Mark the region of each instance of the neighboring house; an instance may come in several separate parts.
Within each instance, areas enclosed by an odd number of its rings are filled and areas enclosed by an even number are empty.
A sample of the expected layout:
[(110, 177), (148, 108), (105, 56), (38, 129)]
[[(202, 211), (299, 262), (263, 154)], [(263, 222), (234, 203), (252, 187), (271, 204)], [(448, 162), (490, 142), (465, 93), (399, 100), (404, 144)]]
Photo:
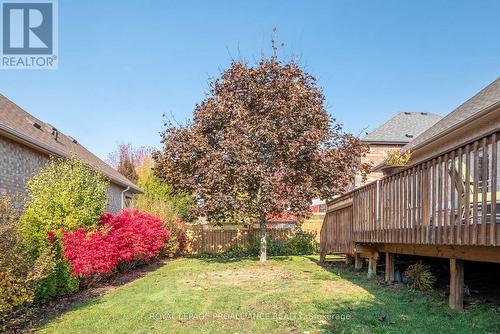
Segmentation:
[(0, 95), (0, 194), (7, 194), (13, 196), (26, 193), (26, 182), (48, 161), (50, 156), (63, 157), (75, 156), (108, 178), (110, 185), (108, 191), (109, 202), (107, 210), (114, 213), (129, 205), (133, 194), (142, 192), (139, 188), (126, 178), (81, 145), (75, 139), (60, 132), (55, 127), (36, 118), (26, 112), (2, 95)]
[[(302, 221), (300, 226), (303, 231), (313, 233), (318, 243), (320, 240), (320, 231), (322, 226), (326, 211), (326, 202), (322, 200), (314, 199), (310, 207), (311, 211), (311, 215)], [(287, 229), (297, 227), (299, 224), (297, 217), (286, 212), (284, 212), (280, 215), (269, 217), (267, 227), (271, 229)]]
[(326, 203), (324, 200), (316, 199), (314, 200), (313, 200), (312, 204), (310, 207), (312, 212), (315, 213), (325, 213), (326, 211)]
[[(374, 167), (384, 161), (388, 151), (402, 148), (411, 141), (432, 126), (443, 117), (432, 113), (422, 112), (399, 112), (390, 119), (362, 137), (362, 141), (369, 145), (369, 151), (366, 156), (362, 159), (362, 163), (369, 163)], [(382, 171), (372, 171), (367, 177), (366, 184), (384, 177)], [(360, 187), (361, 183), (358, 178), (355, 185)]]

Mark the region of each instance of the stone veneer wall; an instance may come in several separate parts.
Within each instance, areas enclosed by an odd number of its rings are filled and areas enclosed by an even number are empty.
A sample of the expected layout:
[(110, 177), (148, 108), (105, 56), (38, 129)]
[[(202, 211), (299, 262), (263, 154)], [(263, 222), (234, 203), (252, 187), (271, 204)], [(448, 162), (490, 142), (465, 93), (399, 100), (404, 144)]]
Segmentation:
[(28, 147), (13, 141), (7, 138), (0, 136), (0, 195), (8, 195), (14, 197), (26, 194), (26, 183), (35, 173), (39, 171), (48, 160), (48, 155), (36, 151)]

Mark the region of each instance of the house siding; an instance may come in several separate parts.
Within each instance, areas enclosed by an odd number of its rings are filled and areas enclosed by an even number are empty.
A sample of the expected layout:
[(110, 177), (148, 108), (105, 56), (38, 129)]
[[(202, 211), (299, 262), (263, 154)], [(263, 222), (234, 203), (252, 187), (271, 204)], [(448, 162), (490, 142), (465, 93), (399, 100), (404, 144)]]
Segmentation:
[[(27, 181), (43, 167), (47, 163), (49, 159), (48, 155), (37, 151), (0, 135), (0, 195), (7, 195), (14, 198), (21, 198), (25, 196), (27, 191), (26, 185)], [(121, 210), (121, 193), (125, 188), (111, 182), (108, 191), (108, 205), (106, 211), (116, 213)]]
[(108, 205), (106, 211), (112, 213), (118, 213), (121, 209), (121, 194), (124, 189), (125, 191), (125, 188), (119, 186), (112, 183), (111, 183), (109, 188), (108, 189)]

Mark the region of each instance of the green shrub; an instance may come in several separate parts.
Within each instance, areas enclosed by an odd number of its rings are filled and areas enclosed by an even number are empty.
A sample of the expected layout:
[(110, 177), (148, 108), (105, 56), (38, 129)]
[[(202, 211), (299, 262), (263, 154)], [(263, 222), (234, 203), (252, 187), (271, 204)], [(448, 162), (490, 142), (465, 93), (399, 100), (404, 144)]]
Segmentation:
[(318, 245), (316, 241), (313, 233), (307, 232), (300, 230), (298, 230), (293, 237), (287, 240), (287, 249), (290, 255), (305, 255), (316, 254), (318, 251)]
[(231, 258), (236, 258), (245, 257), (249, 255), (248, 248), (243, 245), (239, 243), (230, 246), (223, 254), (224, 257)]
[(79, 287), (79, 282), (77, 278), (72, 275), (72, 271), (70, 263), (62, 256), (63, 250), (62, 242), (57, 236), (50, 248), (43, 251), (49, 254), (48, 260), (52, 263), (51, 266), (52, 269), (43, 279), (39, 280), (35, 286), (35, 291), (36, 301), (40, 302), (44, 302), (53, 297), (62, 294), (71, 293), (77, 291)]
[[(270, 256), (301, 255), (307, 255), (316, 254), (318, 250), (318, 246), (313, 234), (298, 229), (290, 238), (282, 240), (274, 239), (267, 236), (267, 254)], [(260, 249), (260, 239), (256, 239), (249, 246), (246, 254), (249, 256), (258, 256)]]
[(268, 254), (272, 256), (279, 256), (292, 255), (291, 249), (289, 247), (289, 240), (282, 240), (270, 238), (268, 236), (267, 240), (267, 244)]
[[(27, 184), (29, 199), (24, 212), (19, 221), (19, 231), (23, 238), (23, 245), (35, 259), (49, 250), (52, 255), (54, 270), (37, 285), (37, 298), (42, 301), (62, 293), (71, 292), (78, 288), (78, 281), (71, 275), (70, 264), (61, 257), (62, 249), (60, 238), (63, 229), (69, 231), (84, 227), (92, 228), (103, 214), (107, 204), (107, 193), (108, 183), (101, 174), (95, 171), (77, 159), (60, 159), (52, 158)], [(53, 242), (49, 242), (49, 234), (54, 232)]]
[(430, 268), (428, 265), (424, 264), (420, 261), (412, 265), (411, 264), (403, 274), (408, 278), (409, 284), (412, 288), (419, 290), (428, 290), (432, 289), (432, 287), (436, 279), (430, 270)]
[[(253, 240), (253, 241), (247, 248), (247, 256), (257, 256), (259, 255), (260, 247), (260, 240)], [(269, 241), (269, 237), (265, 240)]]
[(71, 231), (83, 227), (93, 227), (104, 212), (107, 205), (107, 193), (108, 183), (103, 176), (80, 161), (75, 159), (57, 159), (53, 158), (27, 183), (28, 193), (30, 199), (20, 220), (20, 229), (28, 243), (35, 249), (44, 249), (48, 247), (48, 241), (47, 236), (49, 232), (63, 229)]
[(0, 296), (0, 319), (7, 315), (13, 310), (18, 307), (33, 301), (37, 284), (53, 270), (53, 262), (50, 252), (45, 252), (35, 259), (26, 250), (21, 247), (21, 239), (19, 234), (16, 229), (17, 216), (17, 212), (13, 207), (8, 197), (0, 197), (0, 255)]
[(153, 170), (149, 170), (149, 173), (140, 176), (139, 180), (139, 184), (144, 190), (144, 194), (138, 196), (138, 197), (148, 201), (155, 200), (160, 200), (168, 204), (170, 208), (180, 220), (187, 221), (191, 221), (193, 217), (190, 216), (191, 211), (195, 204), (193, 197), (185, 194), (172, 195), (172, 191), (171, 186), (167, 184), (154, 174)]

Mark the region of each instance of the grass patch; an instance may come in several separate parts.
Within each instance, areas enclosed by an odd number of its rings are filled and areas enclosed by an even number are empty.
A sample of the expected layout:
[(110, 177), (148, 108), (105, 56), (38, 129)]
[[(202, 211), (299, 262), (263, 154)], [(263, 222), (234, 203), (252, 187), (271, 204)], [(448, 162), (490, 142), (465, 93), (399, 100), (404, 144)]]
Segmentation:
[(186, 258), (173, 261), (144, 277), (120, 287), (100, 297), (74, 306), (72, 310), (50, 321), (41, 329), (41, 333), (275, 333), (472, 333), (497, 333), (500, 326), (500, 318), (493, 307), (478, 306), (459, 314), (448, 309), (446, 298), (435, 293), (423, 293), (409, 290), (405, 287), (389, 287), (381, 285), (375, 280), (365, 279), (364, 274), (346, 270), (326, 268), (316, 264), (317, 257), (275, 257), (262, 265), (256, 259), (228, 260)]

